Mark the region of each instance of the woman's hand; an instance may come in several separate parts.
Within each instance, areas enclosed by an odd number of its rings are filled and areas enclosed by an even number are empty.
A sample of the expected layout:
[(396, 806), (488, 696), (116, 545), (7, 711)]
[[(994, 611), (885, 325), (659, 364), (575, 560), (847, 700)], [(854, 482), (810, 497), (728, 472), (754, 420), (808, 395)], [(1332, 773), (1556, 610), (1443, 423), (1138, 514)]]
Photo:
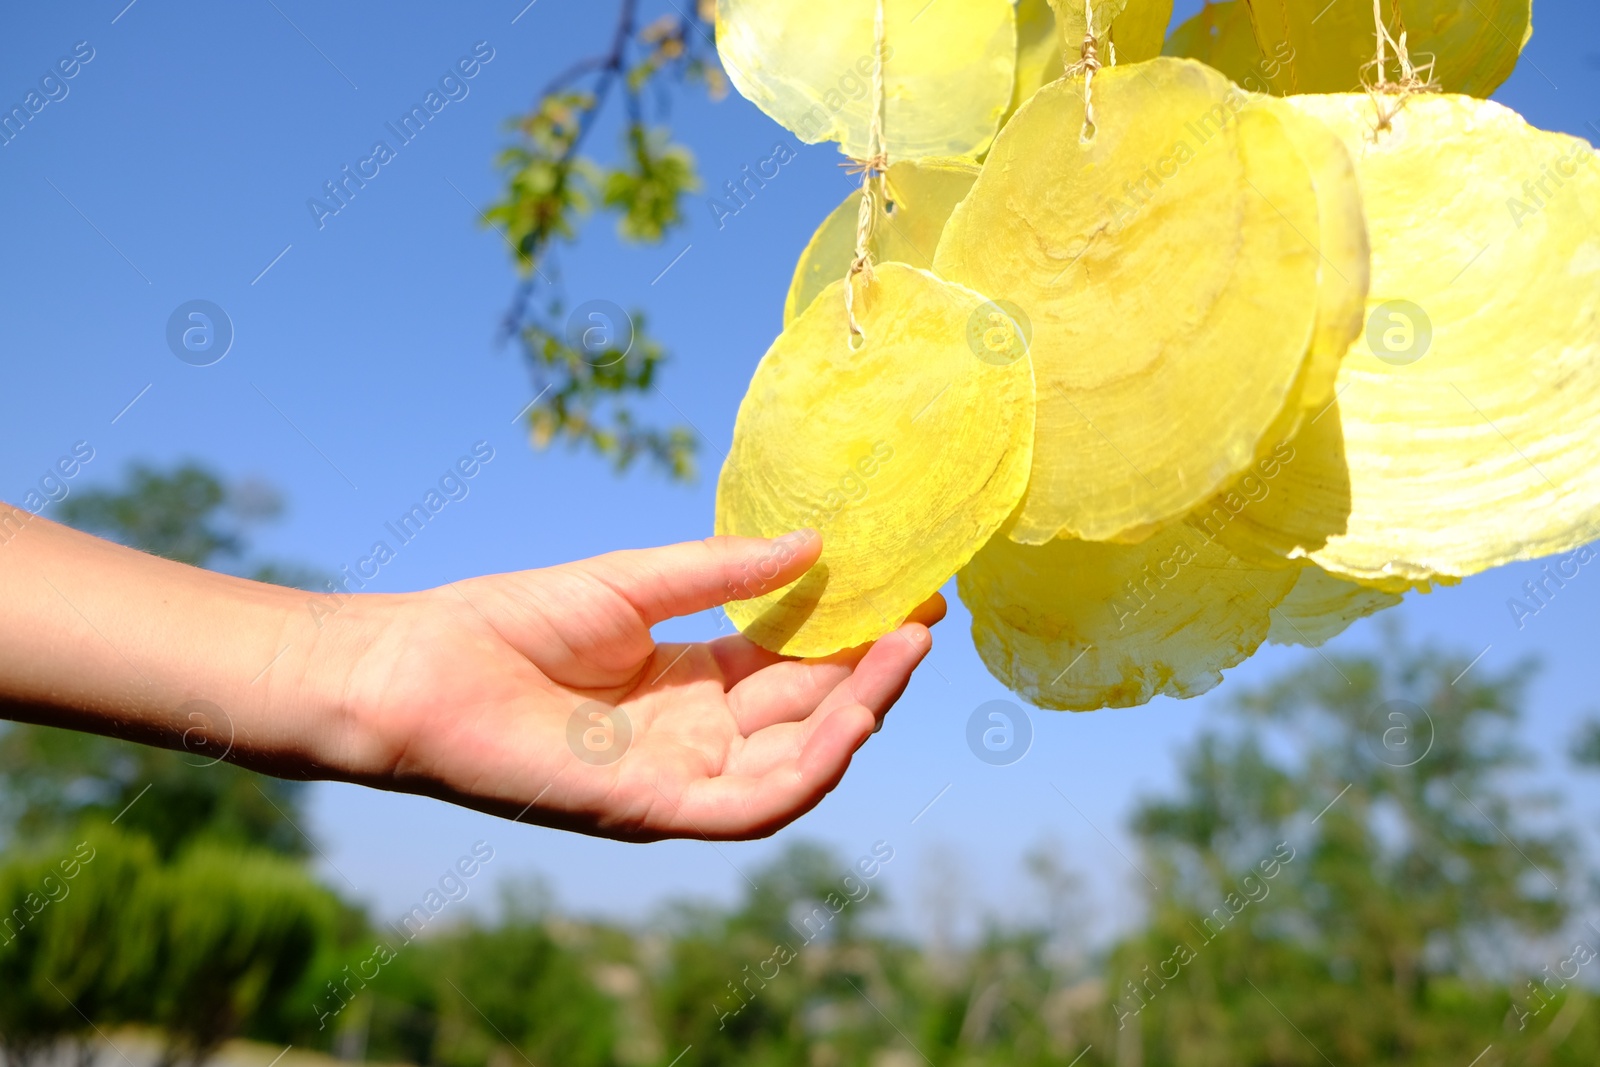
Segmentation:
[(312, 664), (355, 657), (341, 688), (356, 727), (352, 778), (369, 784), (430, 795), (511, 818), (633, 841), (675, 837), (735, 839), (769, 835), (815, 806), (839, 782), (853, 754), (877, 728), (932, 645), (927, 627), (942, 618), (945, 604), (936, 594), (909, 622), (873, 645), (819, 660), (793, 661), (762, 650), (737, 634), (702, 644), (656, 644), (649, 633), (653, 624), (781, 587), (806, 572), (820, 553), (820, 538), (808, 532), (777, 540), (726, 538), (613, 554), (549, 569), (472, 579), (411, 596), (358, 599), (325, 627), (328, 648), (313, 653)]

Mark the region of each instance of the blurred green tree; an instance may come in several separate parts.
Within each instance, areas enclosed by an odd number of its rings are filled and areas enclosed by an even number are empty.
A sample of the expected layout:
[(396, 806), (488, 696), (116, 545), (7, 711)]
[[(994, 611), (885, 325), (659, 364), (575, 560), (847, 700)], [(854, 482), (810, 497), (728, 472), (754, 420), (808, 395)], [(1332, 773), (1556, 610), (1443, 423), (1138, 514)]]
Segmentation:
[(1573, 762), (1580, 766), (1590, 768), (1600, 768), (1600, 719), (1590, 718), (1582, 724), (1572, 741), (1570, 752)]
[[(1143, 803), (1135, 823), (1152, 883), (1150, 927), (1118, 946), (1111, 964), (1111, 1021), (1098, 1045), (1119, 1050), (1117, 1062), (1160, 1064), (1468, 1064), (1492, 1043), (1510, 1062), (1591, 1063), (1600, 1036), (1575, 987), (1547, 995), (1554, 1003), (1523, 1016), (1523, 1000), (1507, 988), (1517, 954), (1559, 932), (1577, 893), (1569, 878), (1574, 845), (1568, 835), (1538, 822), (1550, 798), (1514, 790), (1515, 775), (1529, 763), (1514, 734), (1532, 668), (1526, 664), (1497, 674), (1460, 656), (1412, 646), (1390, 631), (1380, 655), (1327, 658), (1233, 701), (1230, 728), (1209, 730), (1184, 760), (1181, 795)], [(1549, 1038), (1556, 1017), (1564, 1028), (1559, 1041)]]
[(187, 564), (297, 588), (319, 588), (325, 576), (306, 566), (278, 561), (250, 561), (250, 529), (281, 517), (286, 507), (278, 489), (259, 479), (244, 479), (229, 485), (213, 472), (193, 462), (182, 462), (165, 471), (137, 461), (129, 466), (119, 487), (80, 489), (61, 503), (59, 515), (63, 523), (134, 548)]
[(329, 891), (316, 883), (302, 864), (261, 851), (208, 841), (194, 842), (177, 860), (141, 882), (123, 912), (124, 940), (136, 937), (151, 947), (138, 955), (154, 959), (149, 981), (132, 1005), (132, 1017), (158, 1025), (168, 1037), (162, 1066), (204, 1064), (224, 1041), (245, 1031), (254, 1019), (273, 1013), (296, 990), (330, 936), (340, 906)]
[(435, 1061), (448, 1067), (472, 1067), (517, 1061), (578, 1067), (605, 1067), (614, 1063), (618, 1032), (615, 1002), (596, 987), (594, 972), (601, 960), (587, 951), (582, 924), (560, 921), (543, 909), (510, 895), (504, 898), (500, 919), (492, 927), (469, 921), (444, 943), (430, 947), (437, 967), (440, 1041), (433, 1052)]
[(318, 982), (304, 984), (298, 1020), (299, 1031), (279, 1030), (279, 1037), (330, 1048), (343, 1058), (473, 1067), (521, 1062), (603, 1067), (619, 1062), (618, 991), (603, 991), (598, 983), (609, 956), (631, 957), (633, 940), (623, 932), (560, 918), (548, 909), (541, 891), (505, 891), (495, 920), (472, 914), (408, 941), (393, 927), (364, 929), (340, 956), (319, 967)]
[(867, 858), (872, 876), (816, 843), (796, 841), (749, 874), (750, 887), (740, 905), (731, 911), (680, 906), (668, 916), (669, 939), (655, 988), (655, 1018), (669, 1057), (692, 1045), (698, 1064), (800, 1067), (818, 1060), (851, 1064), (884, 1041), (893, 1028), (869, 1005), (868, 997), (900, 1010), (900, 991), (887, 984), (880, 963), (891, 950), (889, 944), (866, 936), (866, 924), (886, 903), (878, 869), (893, 853), (882, 848)]
[[(195, 751), (171, 752), (113, 739), (36, 726), (0, 723), (0, 842), (64, 833), (83, 818), (117, 819), (122, 828), (148, 835), (164, 857), (174, 856), (185, 842), (201, 834), (237, 842), (247, 842), (289, 855), (303, 855), (310, 845), (298, 828), (302, 823), (303, 785), (266, 777), (218, 761), (214, 746), (195, 744)], [(62, 502), (60, 516), (65, 523), (129, 546), (184, 563), (309, 589), (319, 582), (315, 571), (301, 565), (252, 560), (250, 529), (283, 514), (283, 498), (272, 486), (253, 479), (230, 484), (202, 466), (186, 462), (166, 470), (135, 462), (119, 486), (81, 489)], [(196, 711), (206, 737), (222, 738), (230, 733), (224, 712)]]
[(63, 834), (86, 819), (117, 820), (120, 827), (147, 836), (164, 858), (176, 855), (187, 842), (203, 836), (252, 845), (285, 855), (300, 856), (310, 852), (310, 842), (303, 836), (305, 784), (272, 779), (219, 761), (206, 752), (174, 752), (109, 738), (22, 724), (0, 724), (0, 842), (23, 841)]
[(70, 836), (9, 853), (0, 868), (0, 1045), (13, 1067), (31, 1067), (69, 1044), (84, 1067), (94, 1062), (105, 1027), (130, 1021), (158, 1025), (167, 1037), (162, 1065), (199, 1064), (258, 1017), (274, 1013), (302, 980), (327, 939), (337, 902), (299, 863), (266, 853), (206, 842), (196, 843), (174, 862), (163, 866), (146, 837), (90, 822)]
[(148, 841), (104, 826), (86, 825), (77, 834), (9, 850), (0, 861), (0, 1047), (10, 1067), (32, 1067), (67, 1043), (83, 1067), (92, 1062), (93, 1022), (128, 1018), (138, 990), (154, 976), (153, 959), (142, 931), (128, 927), (129, 893), (148, 880), (158, 863)]

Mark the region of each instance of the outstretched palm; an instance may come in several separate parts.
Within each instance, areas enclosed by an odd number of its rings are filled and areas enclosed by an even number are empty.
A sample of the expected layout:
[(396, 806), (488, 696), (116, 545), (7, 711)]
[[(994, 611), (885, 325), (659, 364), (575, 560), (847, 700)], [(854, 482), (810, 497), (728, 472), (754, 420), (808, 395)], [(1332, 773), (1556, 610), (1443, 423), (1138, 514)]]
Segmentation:
[(871, 646), (819, 660), (788, 660), (735, 635), (699, 645), (657, 645), (649, 631), (658, 622), (789, 583), (816, 561), (821, 542), (812, 535), (780, 546), (763, 539), (719, 538), (653, 550), (617, 553), (560, 567), (475, 579), (406, 598), (363, 657), (350, 686), (355, 704), (368, 707), (388, 743), (383, 784), (447, 799), (509, 817), (629, 840), (684, 836), (725, 839), (765, 836), (809, 810), (835, 785), (932, 645), (927, 627), (944, 615), (937, 595), (895, 633)]

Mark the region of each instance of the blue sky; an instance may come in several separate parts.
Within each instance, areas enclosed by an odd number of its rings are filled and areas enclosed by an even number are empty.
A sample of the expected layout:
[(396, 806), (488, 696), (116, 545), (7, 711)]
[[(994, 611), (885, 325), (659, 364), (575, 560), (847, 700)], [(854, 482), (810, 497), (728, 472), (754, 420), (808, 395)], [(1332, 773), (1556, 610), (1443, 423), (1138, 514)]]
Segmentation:
[[(0, 203), (6, 222), (0, 266), (0, 496), (16, 502), (79, 440), (96, 450), (77, 484), (110, 480), (131, 460), (199, 459), (232, 477), (265, 476), (287, 492), (290, 514), (260, 537), (261, 550), (333, 570), (353, 560), (477, 441), (489, 441), (496, 458), (373, 586), (390, 592), (710, 533), (715, 469), (749, 375), (778, 328), (791, 267), (812, 230), (847, 190), (831, 148), (807, 148), (720, 229), (704, 195), (691, 204), (689, 228), (663, 247), (626, 247), (600, 219), (559, 260), (568, 294), (642, 308), (674, 356), (650, 415), (690, 423), (706, 438), (700, 484), (676, 488), (643, 471), (619, 478), (589, 456), (531, 451), (513, 418), (533, 396), (518, 355), (491, 342), (515, 282), (504, 242), (474, 220), (500, 189), (492, 159), (507, 140), (503, 121), (527, 107), (556, 69), (604, 47), (614, 4), (574, 0), (315, 5), (302, 0), (241, 0), (227, 5), (167, 0), (99, 0), (78, 4), (13, 6), (0, 16), (0, 99), (9, 109), (82, 40), (94, 55), (0, 156)], [(884, 839), (897, 850), (885, 882), (909, 909), (934, 885), (955, 901), (1015, 913), (1022, 852), (1046, 837), (1059, 841), (1093, 890), (1089, 918), (1099, 928), (1125, 917), (1136, 876), (1118, 855), (1132, 799), (1171, 783), (1176, 750), (1205, 723), (1214, 700), (1315, 654), (1274, 648), (1234, 672), (1215, 697), (1084, 716), (1034, 713), (1035, 745), (1019, 765), (996, 769), (974, 760), (963, 739), (971, 710), (1006, 693), (978, 663), (957, 604), (926, 668), (835, 795), (775, 841), (718, 847), (692, 842), (633, 847), (508, 824), (429, 801), (340, 786), (317, 786), (312, 807), (329, 879), (396, 913), (479, 838), (495, 845), (494, 877), (544, 876), (567, 908), (636, 918), (674, 894), (731, 899), (753, 866), (787, 839), (821, 838), (850, 859)], [(1535, 567), (1492, 572), (1398, 609), (1410, 632), (1464, 649), (1492, 668), (1536, 652), (1549, 666), (1529, 713), (1527, 739), (1559, 774), (1559, 752), (1593, 694), (1593, 635), (1600, 630), (1600, 577), (1586, 574), (1519, 632), (1505, 605)], [(1586, 0), (1537, 0), (1535, 38), (1500, 98), (1542, 127), (1600, 137), (1600, 16)], [(792, 139), (737, 96), (715, 105), (692, 91), (678, 98), (670, 121), (696, 154), (708, 191)], [(306, 203), (478, 45), (490, 58), (442, 113), (321, 228)], [(180, 363), (166, 346), (167, 319), (180, 304), (203, 298), (225, 309), (236, 331), (228, 356), (208, 368)], [(1368, 623), (1340, 639), (1340, 648), (1372, 644), (1380, 633)], [(1583, 785), (1575, 795), (1588, 819), (1600, 812), (1600, 793)], [(710, 635), (711, 618), (680, 623), (671, 636)], [(609, 125), (592, 142), (602, 152), (617, 142)]]

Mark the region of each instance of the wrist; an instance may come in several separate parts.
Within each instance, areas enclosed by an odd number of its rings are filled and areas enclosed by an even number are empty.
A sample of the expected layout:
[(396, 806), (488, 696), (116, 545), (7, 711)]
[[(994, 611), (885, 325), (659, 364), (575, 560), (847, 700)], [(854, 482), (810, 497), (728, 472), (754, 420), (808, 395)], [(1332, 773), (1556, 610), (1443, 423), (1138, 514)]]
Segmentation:
[(297, 592), (283, 614), (284, 670), (269, 690), (267, 714), (287, 716), (297, 724), (285, 740), (304, 747), (284, 753), (297, 765), (311, 768), (318, 777), (377, 785), (390, 775), (397, 755), (406, 743), (382, 709), (383, 672), (373, 661), (395, 642), (393, 631), (403, 624), (407, 595), (327, 594)]
[(429, 695), (438, 692), (430, 673), (431, 654), (439, 650), (459, 606), (449, 597), (442, 604), (436, 590), (403, 594), (301, 594), (288, 619), (288, 639), (295, 649), (293, 670), (285, 673), (290, 705), (300, 724), (298, 732), (311, 746), (297, 758), (316, 767), (321, 777), (390, 789), (427, 790), (417, 775), (427, 761), (420, 745), (437, 717)]

